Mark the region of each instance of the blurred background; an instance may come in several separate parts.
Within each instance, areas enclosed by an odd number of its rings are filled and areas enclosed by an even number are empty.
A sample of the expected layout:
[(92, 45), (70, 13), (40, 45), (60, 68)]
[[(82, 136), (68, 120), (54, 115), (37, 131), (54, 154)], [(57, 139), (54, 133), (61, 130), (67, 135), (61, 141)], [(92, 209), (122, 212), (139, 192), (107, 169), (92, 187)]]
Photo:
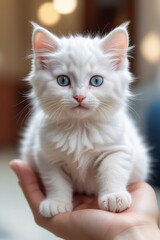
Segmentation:
[(131, 87), (136, 96), (130, 101), (130, 112), (140, 128), (151, 148), (151, 152), (154, 162), (152, 177), (150, 183), (155, 187), (158, 197), (159, 195), (158, 189), (160, 185), (160, 79), (160, 0), (99, 0), (38, 0), (0, 0), (0, 106), (0, 206), (0, 240), (35, 240), (54, 239), (53, 235), (35, 225), (33, 218), (25, 200), (17, 184), (16, 178), (7, 165), (12, 158), (18, 158), (18, 143), (22, 129), (28, 116), (29, 110), (28, 102), (25, 96), (29, 89), (27, 85), (23, 80), (30, 70), (30, 62), (26, 56), (31, 53), (31, 42), (32, 28), (30, 21), (36, 22), (59, 36), (64, 35), (80, 33), (85, 34), (89, 33), (103, 35), (122, 23), (126, 21), (130, 21), (129, 29), (131, 45), (135, 45), (131, 59), (131, 70), (135, 77), (135, 81)]

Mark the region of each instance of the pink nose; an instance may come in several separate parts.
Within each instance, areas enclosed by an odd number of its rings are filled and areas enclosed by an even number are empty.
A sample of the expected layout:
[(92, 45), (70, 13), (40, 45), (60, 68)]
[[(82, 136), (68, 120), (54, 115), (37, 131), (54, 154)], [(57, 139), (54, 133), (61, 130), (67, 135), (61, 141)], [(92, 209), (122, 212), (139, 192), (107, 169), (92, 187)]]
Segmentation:
[(77, 95), (75, 96), (72, 97), (78, 102), (81, 103), (85, 98), (85, 96), (79, 95)]

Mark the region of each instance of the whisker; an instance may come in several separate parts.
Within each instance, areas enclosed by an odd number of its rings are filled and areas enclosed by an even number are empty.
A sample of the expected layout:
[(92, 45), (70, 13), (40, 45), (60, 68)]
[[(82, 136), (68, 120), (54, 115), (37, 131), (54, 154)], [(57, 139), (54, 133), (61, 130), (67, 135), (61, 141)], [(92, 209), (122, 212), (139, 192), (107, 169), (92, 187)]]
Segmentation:
[[(25, 122), (25, 120), (29, 117), (31, 112), (32, 112), (32, 109), (30, 109), (31, 107), (31, 103), (29, 103), (14, 117), (19, 119), (17, 119), (17, 124), (20, 124), (21, 121), (21, 123)], [(26, 110), (27, 112), (25, 115)], [(29, 112), (28, 110), (29, 108)]]
[(128, 106), (128, 107), (134, 115), (135, 115), (138, 120), (142, 119), (141, 118), (140, 116), (136, 111), (136, 110), (129, 105)]

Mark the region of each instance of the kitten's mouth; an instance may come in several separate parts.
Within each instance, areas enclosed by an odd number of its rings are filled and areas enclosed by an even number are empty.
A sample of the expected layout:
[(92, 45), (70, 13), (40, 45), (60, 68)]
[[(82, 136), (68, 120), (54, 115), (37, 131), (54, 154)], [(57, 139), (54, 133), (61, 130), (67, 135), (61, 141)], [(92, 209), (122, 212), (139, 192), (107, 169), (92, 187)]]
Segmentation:
[(71, 109), (75, 109), (86, 110), (90, 109), (80, 104), (76, 106)]

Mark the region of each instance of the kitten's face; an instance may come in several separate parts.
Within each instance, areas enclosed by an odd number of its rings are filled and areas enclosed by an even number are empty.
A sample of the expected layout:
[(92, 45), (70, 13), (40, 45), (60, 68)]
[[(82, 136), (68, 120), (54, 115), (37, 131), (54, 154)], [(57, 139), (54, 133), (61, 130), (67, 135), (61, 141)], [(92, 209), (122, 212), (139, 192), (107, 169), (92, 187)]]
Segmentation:
[[(35, 61), (35, 67), (32, 76), (32, 83), (39, 102), (44, 111), (51, 117), (58, 120), (69, 118), (77, 118), (81, 119), (91, 117), (93, 118), (97, 116), (106, 118), (116, 110), (123, 103), (127, 93), (128, 83), (130, 79), (130, 76), (127, 70), (126, 62), (120, 50), (119, 56), (110, 53), (106, 54), (105, 46), (106, 42), (102, 42), (99, 38), (93, 38), (95, 39), (81, 37), (57, 39), (57, 38), (52, 41), (51, 36), (47, 36), (49, 40), (48, 43), (48, 48), (52, 48), (44, 54), (37, 54), (38, 58)], [(44, 37), (46, 37), (43, 32), (40, 31), (41, 43), (44, 43)], [(40, 41), (40, 39), (35, 38), (35, 41)]]

